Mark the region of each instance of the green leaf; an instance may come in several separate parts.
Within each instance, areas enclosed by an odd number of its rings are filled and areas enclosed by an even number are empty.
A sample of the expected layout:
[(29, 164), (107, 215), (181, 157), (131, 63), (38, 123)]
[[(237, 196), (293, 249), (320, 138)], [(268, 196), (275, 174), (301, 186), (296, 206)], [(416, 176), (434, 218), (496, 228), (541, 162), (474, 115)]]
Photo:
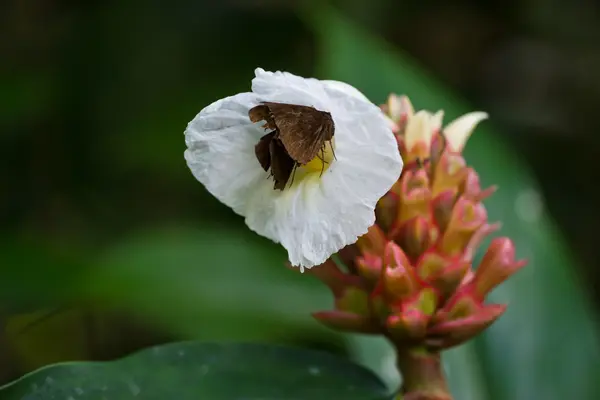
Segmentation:
[[(476, 168), (484, 184), (499, 184), (500, 190), (486, 203), (491, 221), (500, 220), (504, 224), (501, 234), (509, 236), (516, 242), (518, 255), (529, 260), (528, 266), (493, 293), (492, 301), (511, 304), (508, 311), (477, 343), (465, 346), (473, 357), (456, 358), (456, 352), (445, 353), (454, 395), (460, 399), (472, 398), (474, 389), (482, 393), (477, 399), (514, 400), (575, 398), (580, 399), (593, 399), (598, 388), (597, 379), (600, 374), (600, 353), (598, 332), (589, 302), (576, 279), (573, 255), (569, 254), (560, 235), (543, 209), (536, 205), (537, 185), (524, 163), (499, 138), (492, 128), (493, 122), (484, 122), (469, 141), (466, 150), (467, 161)], [(390, 92), (409, 95), (415, 107), (433, 110), (445, 109), (447, 121), (472, 110), (401, 51), (368, 34), (329, 7), (315, 5), (303, 14), (314, 30), (321, 46), (318, 73), (323, 78), (342, 80), (354, 85), (374, 101), (383, 102)], [(483, 371), (486, 381), (464, 377), (474, 369)]]
[(312, 320), (310, 313), (321, 308), (328, 308), (332, 300), (327, 288), (314, 278), (285, 268), (286, 255), (279, 246), (253, 233), (240, 221), (230, 221), (226, 224), (210, 223), (206, 221), (198, 228), (182, 228), (147, 230), (143, 233), (121, 238), (118, 244), (108, 249), (81, 284), (84, 294), (116, 306), (120, 305), (163, 325), (172, 332), (184, 338), (208, 340), (223, 339), (250, 340), (289, 336), (286, 330), (310, 331), (311, 327), (320, 334), (331, 336), (330, 332)]
[(300, 399), (352, 399), (363, 400), (390, 399), (391, 395), (383, 383), (371, 372), (344, 359), (325, 353), (271, 345), (253, 344), (183, 342), (154, 347), (120, 360), (103, 363), (82, 362), (58, 364), (38, 370), (0, 389), (0, 400), (32, 399), (106, 399), (115, 400), (141, 398), (148, 400), (223, 399), (259, 399), (263, 400)]

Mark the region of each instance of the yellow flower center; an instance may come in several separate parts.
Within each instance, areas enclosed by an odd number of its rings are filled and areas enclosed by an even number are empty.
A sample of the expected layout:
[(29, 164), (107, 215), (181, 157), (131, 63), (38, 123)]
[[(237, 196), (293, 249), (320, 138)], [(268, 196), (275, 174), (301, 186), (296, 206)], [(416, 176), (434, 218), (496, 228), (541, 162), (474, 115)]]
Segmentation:
[(326, 142), (323, 151), (321, 152), (308, 163), (300, 167), (308, 172), (317, 172), (326, 171), (329, 166), (334, 159), (333, 143), (329, 142)]
[(334, 151), (335, 146), (333, 138), (331, 141), (326, 141), (322, 152), (320, 150), (316, 157), (315, 157), (305, 165), (298, 165), (296, 169), (292, 174), (289, 181), (292, 181), (293, 176), (293, 183), (289, 186), (292, 186), (308, 178), (318, 180), (327, 170), (335, 160)]

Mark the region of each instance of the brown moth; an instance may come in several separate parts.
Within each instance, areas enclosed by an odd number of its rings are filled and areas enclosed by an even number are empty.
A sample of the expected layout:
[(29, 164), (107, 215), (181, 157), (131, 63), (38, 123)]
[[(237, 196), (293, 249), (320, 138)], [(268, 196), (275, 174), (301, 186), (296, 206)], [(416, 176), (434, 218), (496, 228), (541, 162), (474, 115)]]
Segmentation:
[(326, 142), (331, 141), (334, 135), (334, 123), (330, 113), (317, 110), (312, 107), (281, 103), (264, 102), (249, 111), (249, 117), (252, 122), (265, 121), (263, 128), (273, 131), (263, 136), (255, 147), (255, 154), (260, 164), (265, 171), (271, 170), (271, 175), (275, 182), (274, 189), (283, 190), (298, 165), (305, 165), (320, 154), (323, 161)]

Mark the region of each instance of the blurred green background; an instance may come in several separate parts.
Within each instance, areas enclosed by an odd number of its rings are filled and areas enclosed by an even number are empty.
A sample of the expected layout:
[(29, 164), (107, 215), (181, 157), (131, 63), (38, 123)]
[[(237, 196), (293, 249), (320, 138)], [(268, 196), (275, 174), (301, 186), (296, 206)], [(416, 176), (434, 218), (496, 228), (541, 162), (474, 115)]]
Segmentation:
[(389, 92), (407, 93), (418, 107), (447, 110), (447, 120), (473, 109), (489, 111), (491, 117), (467, 145), (467, 160), (477, 168), (485, 184), (500, 184), (500, 191), (487, 203), (491, 219), (504, 221), (503, 233), (515, 238), (519, 256), (530, 258), (530, 266), (493, 294), (496, 300), (511, 303), (508, 313), (479, 340), (448, 353), (445, 365), (457, 398), (463, 400), (597, 399), (600, 357), (597, 317), (600, 304), (600, 255), (595, 237), (600, 219), (599, 122), (596, 111), (600, 103), (600, 8), (595, 2), (515, 0), (511, 1), (356, 0), (319, 2), (273, 0), (77, 2), (73, 1), (9, 0), (0, 3), (0, 218), (0, 383), (4, 383), (38, 367), (63, 360), (110, 360), (156, 343), (187, 339), (261, 341), (293, 344), (344, 354), (373, 369), (391, 385), (397, 384), (392, 355), (383, 341), (367, 337), (339, 335), (315, 324), (308, 313), (332, 306), (328, 291), (318, 281), (284, 269), (284, 250), (247, 230), (242, 219), (210, 196), (192, 176), (183, 160), (185, 126), (201, 108), (220, 97), (248, 90), (255, 67), (347, 81), (381, 104)]

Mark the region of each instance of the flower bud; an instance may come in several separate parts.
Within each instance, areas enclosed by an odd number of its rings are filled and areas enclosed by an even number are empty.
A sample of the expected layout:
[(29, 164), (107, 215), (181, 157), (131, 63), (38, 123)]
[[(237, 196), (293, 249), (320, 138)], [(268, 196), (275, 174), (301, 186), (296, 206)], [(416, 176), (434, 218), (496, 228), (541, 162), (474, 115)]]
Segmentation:
[(449, 189), (441, 193), (436, 196), (431, 203), (433, 214), (434, 219), (440, 231), (440, 232), (444, 232), (446, 229), (450, 220), (455, 202), (456, 202), (456, 190)]
[(429, 317), (418, 310), (412, 309), (400, 314), (389, 316), (386, 321), (386, 327), (391, 337), (398, 341), (402, 341), (411, 338), (415, 339), (424, 337), (426, 334)]
[(430, 208), (431, 192), (429, 186), (429, 178), (424, 168), (413, 171), (407, 170), (401, 178), (400, 183), (400, 205), (397, 223), (400, 224), (417, 216), (429, 216)]
[(507, 237), (496, 238), (492, 241), (475, 273), (474, 277), (470, 284), (473, 291), (479, 298), (483, 298), (494, 288), (525, 265), (526, 260), (515, 261), (515, 250), (513, 242)]
[(400, 247), (391, 241), (386, 246), (384, 258), (384, 268), (382, 276), (382, 284), (383, 294), (389, 302), (393, 302), (397, 300), (401, 300), (409, 296), (417, 290), (418, 286), (418, 281), (414, 271), (412, 268), (408, 259)]
[(471, 339), (480, 333), (494, 322), (504, 313), (506, 306), (502, 305), (487, 305), (479, 307), (474, 313), (467, 316), (439, 323), (429, 328), (428, 333), (431, 337), (429, 341), (430, 346), (442, 349), (452, 347)]
[(450, 265), (451, 261), (447, 258), (440, 255), (434, 252), (427, 252), (420, 258), (417, 264), (416, 269), (419, 277), (423, 280), (429, 282), (430, 278), (437, 275)]
[(394, 312), (387, 320), (386, 325), (392, 334), (414, 338), (421, 338), (425, 336), (429, 321), (435, 310), (437, 305), (437, 296), (434, 290), (430, 288), (424, 288), (411, 298), (400, 303), (400, 309)]
[(462, 281), (469, 270), (470, 264), (459, 259), (453, 260), (446, 258), (434, 253), (426, 253), (421, 259), (418, 264), (417, 269), (419, 276), (433, 286), (438, 292), (442, 299), (446, 299), (452, 295), (459, 286)]
[(351, 312), (359, 315), (363, 315), (367, 316), (370, 315), (369, 308), (369, 293), (364, 289), (357, 287), (350, 286), (345, 288), (342, 294), (335, 299), (336, 308), (337, 310)]
[(461, 257), (462, 261), (472, 263), (475, 256), (477, 250), (482, 241), (490, 234), (500, 229), (501, 225), (500, 223), (489, 224), (485, 223), (475, 232), (467, 244)]
[(370, 283), (374, 283), (380, 278), (382, 269), (383, 262), (381, 257), (369, 253), (365, 253), (364, 255), (357, 257), (356, 262), (357, 272)]
[(418, 292), (418, 294), (411, 299), (403, 303), (403, 310), (407, 310), (414, 309), (418, 310), (428, 317), (432, 316), (436, 310), (438, 302), (438, 297), (436, 292), (433, 288), (425, 287)]
[(360, 250), (356, 244), (351, 244), (346, 246), (340, 250), (337, 254), (340, 260), (347, 269), (351, 272), (355, 272), (357, 269), (356, 264), (356, 260), (361, 254)]
[(423, 254), (436, 240), (438, 236), (438, 229), (424, 217), (417, 216), (406, 222), (395, 231), (392, 236), (403, 249), (411, 260), (415, 260)]
[(437, 314), (435, 319), (439, 322), (453, 320), (467, 317), (474, 314), (481, 306), (481, 302), (477, 299), (473, 297), (471, 293), (466, 290), (462, 289), (453, 295), (447, 302), (441, 310)]
[(415, 160), (419, 159), (423, 160), (428, 158), (430, 154), (430, 148), (433, 135), (433, 124), (432, 115), (426, 111), (421, 110), (408, 119), (406, 126), (404, 137), (404, 145), (406, 149), (406, 153), (403, 156), (405, 162), (409, 164)]
[(467, 173), (467, 170), (465, 166), (465, 160), (459, 155), (444, 151), (442, 155), (441, 155), (433, 173), (434, 178), (432, 185), (432, 195), (436, 196), (443, 191), (459, 187), (466, 177)]
[(376, 220), (376, 224), (386, 233), (393, 225), (398, 213), (399, 201), (398, 195), (391, 190), (381, 198), (377, 204), (375, 210)]
[(386, 299), (384, 293), (383, 282), (379, 280), (378, 284), (373, 291), (370, 296), (371, 314), (379, 321), (383, 321), (389, 316), (390, 312), (389, 302)]
[(382, 229), (376, 224), (374, 224), (368, 229), (367, 233), (358, 238), (357, 245), (360, 250), (363, 254), (368, 253), (381, 256), (383, 255), (385, 246), (387, 242), (386, 236)]
[(473, 168), (466, 168), (467, 172), (465, 178), (460, 187), (460, 193), (466, 197), (474, 201), (481, 202), (486, 198), (490, 196), (497, 190), (497, 186), (492, 186), (484, 190), (481, 189), (479, 177)]
[(387, 112), (390, 118), (396, 123), (404, 121), (404, 124), (411, 117), (414, 115), (414, 109), (411, 102), (407, 96), (399, 96), (395, 94), (391, 94), (388, 98), (387, 107)]
[(446, 230), (441, 240), (440, 246), (440, 250), (446, 254), (451, 256), (461, 254), (465, 249), (474, 233), (487, 221), (487, 214), (484, 206), (480, 203), (475, 203), (461, 196), (455, 205)]
[(445, 141), (444, 136), (438, 133), (439, 134), (435, 134), (432, 140), (430, 155), (430, 159), (431, 171), (435, 171), (439, 163), (444, 152), (445, 145)]

